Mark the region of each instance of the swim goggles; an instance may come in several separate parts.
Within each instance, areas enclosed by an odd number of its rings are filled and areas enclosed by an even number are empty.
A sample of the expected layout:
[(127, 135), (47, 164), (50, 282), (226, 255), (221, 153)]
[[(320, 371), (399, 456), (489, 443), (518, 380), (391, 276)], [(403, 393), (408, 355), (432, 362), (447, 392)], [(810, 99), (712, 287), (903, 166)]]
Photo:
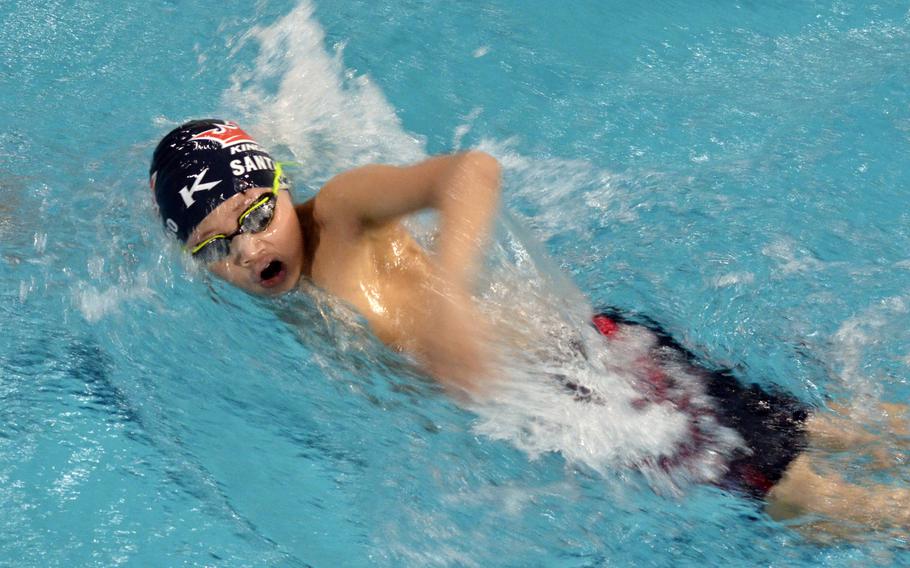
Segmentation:
[(185, 247), (194, 259), (205, 264), (211, 264), (227, 258), (230, 254), (230, 244), (233, 238), (241, 234), (262, 232), (269, 226), (274, 216), (277, 200), (277, 196), (280, 189), (287, 189), (287, 186), (282, 184), (282, 165), (297, 165), (292, 163), (283, 163), (275, 162), (275, 173), (271, 192), (263, 195), (242, 212), (238, 219), (238, 229), (230, 234), (218, 234), (211, 236), (192, 247)]

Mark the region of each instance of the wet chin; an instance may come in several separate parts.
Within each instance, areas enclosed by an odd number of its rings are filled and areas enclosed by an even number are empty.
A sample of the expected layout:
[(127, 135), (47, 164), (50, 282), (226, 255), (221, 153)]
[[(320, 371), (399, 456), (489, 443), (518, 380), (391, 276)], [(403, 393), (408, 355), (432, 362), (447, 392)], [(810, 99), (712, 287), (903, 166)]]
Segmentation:
[(270, 296), (277, 296), (288, 292), (294, 288), (295, 284), (289, 276), (285, 276), (280, 282), (270, 283), (267, 285), (263, 282), (256, 280), (252, 282), (247, 282), (245, 285), (239, 286), (248, 291), (259, 295)]
[(278, 284), (270, 287), (266, 287), (261, 285), (257, 285), (255, 292), (261, 295), (272, 296), (280, 295), (288, 292), (294, 289), (296, 283), (289, 278)]

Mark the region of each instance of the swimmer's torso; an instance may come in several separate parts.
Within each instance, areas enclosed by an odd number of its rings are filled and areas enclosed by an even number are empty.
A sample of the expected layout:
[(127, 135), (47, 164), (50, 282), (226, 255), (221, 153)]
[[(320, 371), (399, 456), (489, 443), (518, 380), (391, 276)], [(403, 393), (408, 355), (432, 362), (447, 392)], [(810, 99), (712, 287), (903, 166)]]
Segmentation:
[(373, 332), (382, 341), (395, 349), (406, 350), (426, 309), (426, 300), (430, 271), (430, 260), (424, 250), (399, 223), (391, 223), (380, 228), (371, 229), (354, 238), (336, 234), (331, 229), (320, 231), (319, 244), (313, 256), (311, 275), (313, 282), (325, 290), (349, 303), (367, 319)]

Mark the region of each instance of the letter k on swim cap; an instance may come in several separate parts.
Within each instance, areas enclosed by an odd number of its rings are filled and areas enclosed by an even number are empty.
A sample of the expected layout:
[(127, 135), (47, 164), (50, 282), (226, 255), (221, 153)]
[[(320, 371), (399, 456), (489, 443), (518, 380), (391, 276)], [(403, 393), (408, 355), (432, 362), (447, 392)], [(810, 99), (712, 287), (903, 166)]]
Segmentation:
[(234, 122), (215, 119), (189, 121), (165, 135), (154, 152), (150, 169), (150, 184), (163, 221), (168, 230), (184, 242), (205, 217), (219, 205), (234, 195), (255, 187), (273, 187), (275, 163), (269, 154)]

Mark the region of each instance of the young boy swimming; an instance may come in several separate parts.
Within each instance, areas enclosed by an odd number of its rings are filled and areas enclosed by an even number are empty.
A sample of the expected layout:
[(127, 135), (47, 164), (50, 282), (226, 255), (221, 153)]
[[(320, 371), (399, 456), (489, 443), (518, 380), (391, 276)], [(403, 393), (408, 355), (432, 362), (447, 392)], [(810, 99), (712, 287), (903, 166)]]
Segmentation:
[[(154, 151), (149, 182), (165, 227), (185, 245), (185, 250), (217, 276), (253, 294), (273, 296), (294, 290), (304, 279), (349, 304), (365, 318), (374, 334), (391, 348), (412, 355), (424, 371), (451, 390), (476, 396), (489, 387), (488, 325), (472, 300), (472, 284), (499, 203), (500, 171), (497, 161), (482, 151), (435, 157), (410, 166), (369, 165), (336, 175), (314, 197), (295, 207), (278, 163), (236, 123), (219, 120), (200, 120), (186, 123), (166, 135)], [(643, 404), (668, 404), (690, 416), (693, 443), (666, 459), (665, 467), (675, 467), (692, 452), (711, 451), (708, 431), (700, 426), (706, 421), (716, 421), (740, 433), (745, 447), (731, 459), (721, 484), (767, 500), (771, 512), (779, 516), (810, 512), (873, 526), (907, 527), (910, 491), (879, 487), (873, 490), (848, 483), (836, 475), (820, 476), (814, 452), (868, 444), (872, 437), (862, 429), (813, 412), (788, 395), (744, 387), (728, 374), (708, 372), (694, 364), (694, 357), (658, 329), (650, 329), (655, 344), (642, 372), (647, 387)], [(404, 215), (429, 208), (439, 211), (441, 225), (434, 253), (431, 257), (401, 225)], [(593, 324), (608, 339), (646, 329), (617, 313), (596, 316)], [(705, 385), (691, 397), (666, 370), (674, 366), (702, 379)], [(559, 378), (582, 404), (597, 401), (585, 387)]]
[[(276, 163), (256, 142), (233, 122), (206, 120), (187, 123), (166, 136), (155, 152), (151, 169), (151, 183), (164, 223), (210, 271), (232, 284), (254, 294), (279, 295), (295, 288), (302, 277), (351, 305), (365, 317), (376, 336), (392, 348), (415, 355), (428, 373), (452, 388), (473, 389), (483, 367), (483, 342), (469, 289), (483, 243), (497, 208), (499, 185), (499, 166), (491, 156), (477, 152), (439, 157), (405, 168), (376, 165), (345, 172), (328, 182), (314, 199), (295, 207), (280, 178)], [(398, 223), (403, 215), (431, 206), (440, 212), (443, 227), (434, 263)]]

